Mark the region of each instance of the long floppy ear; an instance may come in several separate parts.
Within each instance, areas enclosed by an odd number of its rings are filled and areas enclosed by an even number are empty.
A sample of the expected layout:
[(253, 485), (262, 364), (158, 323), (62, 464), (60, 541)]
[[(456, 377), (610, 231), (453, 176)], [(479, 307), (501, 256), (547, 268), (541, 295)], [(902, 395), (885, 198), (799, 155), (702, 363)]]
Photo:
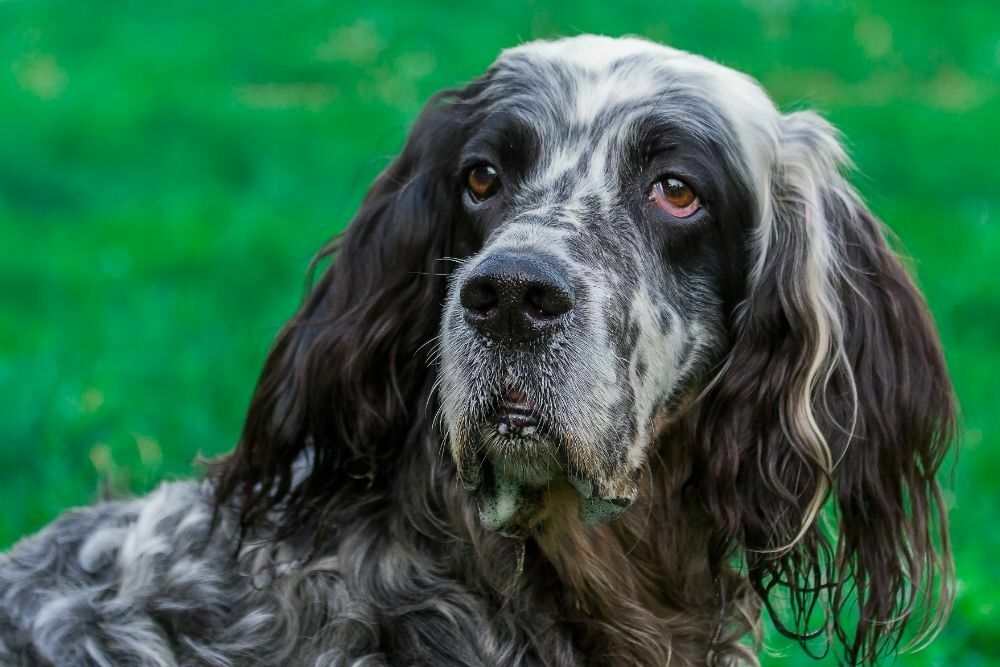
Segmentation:
[(236, 501), (240, 509), (241, 528), (274, 523), (282, 536), (315, 526), (318, 516), (336, 506), (338, 498), (350, 503), (383, 480), (397, 453), (424, 428), (425, 395), (431, 380), (426, 355), (439, 326), (439, 311), (446, 292), (441, 258), (448, 256), (458, 192), (454, 173), (466, 112), (461, 91), (444, 91), (433, 98), (417, 120), (400, 155), (375, 181), (350, 225), (321, 255), (333, 255), (333, 262), (280, 333), (264, 365), (236, 451), (216, 467), (217, 502)]
[(915, 626), (917, 639), (930, 637), (941, 625), (950, 607), (953, 575), (945, 513), (936, 475), (954, 435), (955, 410), (952, 391), (935, 329), (923, 299), (884, 238), (885, 231), (842, 177), (848, 161), (832, 127), (813, 113), (798, 112), (780, 118), (774, 173), (763, 204), (747, 298), (735, 318), (733, 351), (699, 409), (700, 482), (706, 505), (719, 530), (713, 552), (719, 562), (735, 548), (744, 555), (749, 576), (779, 630), (814, 650), (818, 636), (824, 653), (836, 640), (849, 663), (868, 663), (884, 652), (898, 650), (905, 627)]

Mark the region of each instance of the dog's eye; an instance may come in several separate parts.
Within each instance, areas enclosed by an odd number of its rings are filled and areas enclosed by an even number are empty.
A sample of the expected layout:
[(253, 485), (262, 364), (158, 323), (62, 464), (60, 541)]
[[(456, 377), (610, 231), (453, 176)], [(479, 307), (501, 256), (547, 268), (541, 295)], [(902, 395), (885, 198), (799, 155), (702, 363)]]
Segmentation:
[(470, 194), (475, 201), (482, 202), (491, 197), (500, 189), (500, 182), (497, 171), (492, 165), (484, 163), (472, 167), (468, 172), (467, 181), (467, 186)]
[(700, 200), (694, 192), (685, 182), (673, 177), (667, 177), (658, 181), (653, 185), (649, 197), (659, 208), (677, 218), (686, 218), (691, 216), (701, 207)]

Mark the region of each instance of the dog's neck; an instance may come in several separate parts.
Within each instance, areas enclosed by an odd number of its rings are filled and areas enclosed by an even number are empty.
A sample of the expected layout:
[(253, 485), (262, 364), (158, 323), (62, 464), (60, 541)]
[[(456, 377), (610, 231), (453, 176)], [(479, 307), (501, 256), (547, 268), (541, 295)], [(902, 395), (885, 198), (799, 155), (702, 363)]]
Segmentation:
[[(522, 597), (521, 603), (548, 606), (552, 616), (561, 619), (580, 655), (612, 657), (614, 661), (631, 664), (706, 664), (714, 650), (739, 651), (736, 641), (750, 630), (758, 612), (741, 578), (728, 569), (714, 574), (708, 571), (709, 528), (684, 494), (684, 483), (691, 467), (668, 452), (684, 452), (683, 447), (664, 447), (644, 475), (641, 494), (635, 506), (616, 521), (595, 526), (583, 525), (576, 510), (576, 499), (566, 499), (564, 512), (552, 511), (528, 540), (520, 541), (487, 532), (480, 525), (475, 504), (455, 480), (451, 462), (438, 458), (431, 464), (439, 483), (428, 485), (428, 505), (440, 507), (447, 516), (443, 518), (472, 549), (474, 563), (465, 564), (469, 582), (491, 582), (498, 598)], [(434, 455), (441, 451), (439, 445), (433, 445)]]

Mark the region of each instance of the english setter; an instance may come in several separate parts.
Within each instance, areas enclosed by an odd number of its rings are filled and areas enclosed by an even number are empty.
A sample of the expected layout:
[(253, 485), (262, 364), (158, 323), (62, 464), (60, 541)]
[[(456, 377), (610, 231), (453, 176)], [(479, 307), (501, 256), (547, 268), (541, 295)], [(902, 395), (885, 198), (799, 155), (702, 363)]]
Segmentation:
[(862, 664), (933, 636), (948, 612), (953, 580), (944, 509), (935, 475), (954, 437), (953, 396), (938, 340), (923, 299), (885, 239), (885, 230), (845, 179), (847, 159), (832, 126), (810, 111), (781, 114), (754, 80), (705, 59), (638, 39), (585, 36), (513, 47), (467, 86), (435, 95), (418, 118), (401, 153), (376, 181), (347, 230), (320, 255), (335, 258), (278, 338), (265, 364), (237, 448), (200, 481), (166, 483), (146, 497), (73, 510), (0, 557), (0, 663), (23, 665), (756, 665), (762, 614), (808, 649)]

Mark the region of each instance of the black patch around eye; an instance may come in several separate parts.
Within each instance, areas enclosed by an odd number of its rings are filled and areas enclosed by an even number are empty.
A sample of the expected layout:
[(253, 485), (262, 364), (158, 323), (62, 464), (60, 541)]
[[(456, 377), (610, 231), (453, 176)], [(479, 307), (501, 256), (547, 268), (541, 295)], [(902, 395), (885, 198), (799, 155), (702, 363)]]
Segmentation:
[(478, 127), (473, 130), (471, 137), (463, 149), (458, 172), (460, 176), (478, 162), (487, 162), (496, 166), (503, 175), (505, 186), (509, 188), (517, 185), (528, 171), (529, 167), (537, 161), (539, 142), (536, 132), (517, 117), (503, 114), (489, 117)]
[(645, 168), (640, 178), (647, 196), (657, 182), (664, 183), (664, 188), (668, 187), (665, 182), (673, 181), (687, 187), (698, 198), (702, 209), (709, 210), (715, 198), (714, 194), (722, 178), (721, 171), (694, 159), (682, 149), (678, 148), (673, 153), (662, 153), (654, 157)]
[(644, 190), (648, 190), (656, 182), (668, 176), (675, 177), (689, 185), (705, 206), (714, 203), (718, 191), (725, 183), (725, 147), (728, 141), (725, 122), (716, 110), (699, 98), (679, 93), (664, 97), (662, 109), (654, 109), (634, 126), (625, 162), (635, 169), (634, 177), (641, 181)]

